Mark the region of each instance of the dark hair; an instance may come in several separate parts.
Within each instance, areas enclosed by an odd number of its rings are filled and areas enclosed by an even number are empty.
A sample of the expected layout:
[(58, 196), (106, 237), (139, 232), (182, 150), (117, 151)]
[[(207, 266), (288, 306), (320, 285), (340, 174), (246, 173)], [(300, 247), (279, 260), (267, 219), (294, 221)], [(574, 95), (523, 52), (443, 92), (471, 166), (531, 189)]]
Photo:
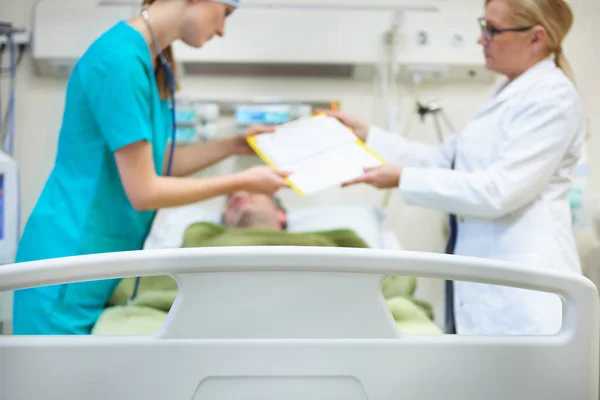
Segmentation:
[[(282, 202), (280, 198), (279, 197), (274, 195), (273, 197), (272, 195), (272, 200), (277, 208), (279, 210), (285, 213), (287, 213), (287, 209), (284, 207)], [(287, 218), (286, 221), (282, 224), (282, 228), (283, 230), (287, 230), (288, 227), (287, 222)]]
[(273, 197), (272, 195), (272, 200), (273, 202), (277, 208), (277, 209), (282, 211), (287, 212), (286, 208), (284, 207), (282, 202), (280, 198), (279, 197), (274, 195)]

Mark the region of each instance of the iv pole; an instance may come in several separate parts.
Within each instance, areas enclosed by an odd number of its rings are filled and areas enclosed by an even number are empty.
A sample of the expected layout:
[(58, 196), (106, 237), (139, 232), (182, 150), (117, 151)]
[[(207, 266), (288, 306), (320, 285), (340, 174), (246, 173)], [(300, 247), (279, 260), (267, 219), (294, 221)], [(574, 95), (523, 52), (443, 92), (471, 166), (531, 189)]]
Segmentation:
[[(24, 32), (26, 30), (14, 27), (11, 23), (0, 21), (0, 80), (2, 74), (6, 72), (10, 74), (10, 88), (9, 101), (6, 116), (2, 115), (2, 109), (0, 106), (0, 138), (2, 142), (3, 148), (6, 153), (12, 156), (14, 149), (15, 116), (16, 98), (16, 71), (19, 63), (24, 51), (24, 46), (21, 44), (17, 45), (13, 35)], [(10, 67), (5, 71), (1, 66), (2, 56), (6, 48), (8, 48), (10, 59)], [(17, 59), (17, 51), (19, 51), (19, 59)]]
[[(444, 136), (440, 120), (444, 122), (450, 133), (456, 132), (453, 127), (448, 117), (441, 106), (437, 102), (433, 101), (425, 104), (417, 100), (416, 103), (416, 112), (420, 117), (421, 122), (424, 123), (427, 116), (431, 115), (433, 119), (439, 143), (442, 144), (444, 140)], [(381, 205), (384, 207), (388, 207), (391, 196), (391, 190), (388, 190), (385, 195)]]
[(442, 128), (440, 122), (440, 117), (443, 121), (451, 133), (455, 132), (455, 131), (449, 119), (443, 109), (439, 104), (435, 102), (431, 102), (427, 104), (423, 104), (417, 101), (416, 105), (417, 107), (417, 112), (421, 118), (421, 122), (424, 122), (427, 115), (432, 115), (436, 129), (436, 131), (440, 145), (444, 140), (444, 136), (442, 132)]

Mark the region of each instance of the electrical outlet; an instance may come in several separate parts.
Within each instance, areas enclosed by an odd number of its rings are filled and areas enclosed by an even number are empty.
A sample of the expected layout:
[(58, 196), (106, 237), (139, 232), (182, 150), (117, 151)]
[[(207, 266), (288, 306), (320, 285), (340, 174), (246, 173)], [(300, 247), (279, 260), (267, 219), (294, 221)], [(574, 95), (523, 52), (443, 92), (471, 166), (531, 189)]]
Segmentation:
[(465, 46), (466, 42), (464, 35), (463, 35), (459, 33), (454, 33), (450, 35), (450, 39), (449, 41), (451, 46), (455, 48), (461, 48)]
[(429, 45), (429, 36), (427, 32), (422, 30), (420, 31), (418, 31), (416, 35), (416, 42), (418, 46), (425, 46)]

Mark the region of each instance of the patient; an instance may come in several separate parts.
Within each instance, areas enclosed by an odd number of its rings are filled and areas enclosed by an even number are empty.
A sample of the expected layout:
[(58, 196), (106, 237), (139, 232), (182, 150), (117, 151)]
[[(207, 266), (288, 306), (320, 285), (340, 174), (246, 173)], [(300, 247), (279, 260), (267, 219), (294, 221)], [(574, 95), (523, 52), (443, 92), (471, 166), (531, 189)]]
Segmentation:
[(278, 197), (270, 197), (266, 195), (243, 191), (239, 191), (228, 196), (222, 222), (225, 226), (233, 228), (259, 228), (277, 230), (285, 230), (287, 223), (287, 213)]
[[(185, 231), (181, 247), (263, 246), (306, 246), (368, 248), (367, 244), (353, 231), (343, 229), (317, 232), (295, 233), (286, 231), (287, 213), (279, 199), (265, 195), (240, 191), (228, 196), (221, 224), (215, 224), (204, 222), (193, 223)], [(123, 280), (114, 293), (108, 308), (102, 314), (93, 330), (94, 335), (135, 335), (152, 334), (160, 329), (177, 294), (177, 285), (171, 277), (142, 277), (136, 298), (129, 305), (128, 301), (132, 294), (135, 280), (131, 278)], [(395, 321), (403, 332), (409, 334), (441, 334), (439, 328), (432, 322), (433, 314), (431, 306), (412, 297), (416, 288), (416, 278), (408, 277), (391, 277), (385, 281), (382, 290)]]

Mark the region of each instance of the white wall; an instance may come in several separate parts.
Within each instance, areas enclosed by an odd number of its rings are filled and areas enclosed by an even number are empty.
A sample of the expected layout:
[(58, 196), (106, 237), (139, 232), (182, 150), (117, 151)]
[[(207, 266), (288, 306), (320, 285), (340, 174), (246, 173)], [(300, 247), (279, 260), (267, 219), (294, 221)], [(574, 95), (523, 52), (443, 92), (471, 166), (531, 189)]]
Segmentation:
[[(22, 221), (24, 222), (32, 209), (54, 161), (57, 137), (60, 127), (66, 82), (36, 77), (29, 59), (25, 59), (19, 71), (17, 111), (17, 131), (16, 156), (21, 168), (22, 194)], [(260, 96), (310, 97), (340, 99), (343, 110), (369, 121), (374, 117), (372, 84), (332, 79), (259, 79), (210, 77), (206, 78), (186, 78), (183, 82), (185, 95), (198, 95), (206, 99), (216, 94), (221, 98), (230, 96), (237, 98)], [(566, 45), (566, 51), (571, 60), (581, 88), (582, 96), (590, 118), (592, 131), (599, 124), (600, 104), (596, 67), (600, 62), (600, 52), (596, 51), (596, 38), (600, 32), (595, 24), (600, 16), (598, 2), (593, 0), (580, 0), (574, 4), (576, 15), (576, 26)], [(391, 216), (390, 223), (406, 249), (423, 251), (442, 251), (444, 244), (442, 215), (436, 212), (403, 205), (396, 197), (390, 210)], [(471, 85), (454, 85), (440, 88), (425, 88), (420, 92), (424, 99), (439, 99), (456, 128), (460, 128), (470, 117), (491, 88)], [(357, 188), (345, 191), (334, 190), (309, 200), (313, 203), (348, 202), (349, 197), (354, 201), (379, 201), (382, 195), (373, 190)], [(0, 19), (5, 19), (30, 27), (31, 11), (34, 0), (0, 0)], [(423, 125), (415, 118), (410, 134), (412, 138), (432, 143), (437, 140), (431, 123)], [(592, 185), (597, 191), (600, 187), (600, 160), (596, 157), (590, 157), (593, 170)], [(590, 155), (600, 151), (600, 139), (594, 134), (589, 143)], [(293, 206), (300, 204), (294, 194), (286, 194), (283, 199)], [(401, 102), (404, 110), (413, 109), (413, 99), (404, 97)], [(230, 161), (216, 169), (217, 173), (227, 172), (235, 163)], [(466, 4), (482, 7), (479, 1), (475, 2), (462, 0)]]
[[(65, 81), (36, 77), (30, 59), (25, 59), (19, 71), (17, 110), (17, 131), (16, 156), (21, 168), (22, 194), (22, 218), (23, 224), (34, 205), (54, 161), (57, 137), (60, 127), (64, 98)], [(260, 96), (337, 99), (341, 100), (343, 110), (361, 117), (367, 121), (372, 121), (375, 114), (373, 92), (373, 87), (371, 83), (331, 79), (263, 79), (206, 77), (208, 78), (184, 78), (184, 95), (210, 98), (212, 94), (222, 98), (232, 97), (237, 98)], [(403, 216), (403, 226), (398, 231), (404, 245), (410, 249), (436, 251), (442, 249), (443, 239), (440, 235), (439, 216), (432, 212), (416, 212), (412, 208), (399, 211)], [(424, 88), (421, 92), (424, 99), (440, 99), (455, 126), (459, 127), (470, 117), (477, 105), (487, 94), (490, 88), (466, 85), (431, 89)], [(0, 16), (24, 26), (30, 26), (31, 10), (34, 0), (25, 0), (0, 4)], [(379, 201), (381, 194), (372, 190), (356, 189), (343, 191), (334, 190), (306, 201), (313, 202), (332, 202), (345, 201), (350, 193), (359, 193), (369, 198), (363, 201)], [(433, 143), (437, 140), (431, 122), (422, 126), (415, 116), (411, 136)], [(406, 111), (414, 109), (413, 98), (403, 98), (401, 105)], [(285, 196), (292, 205), (298, 200), (294, 195)], [(226, 173), (228, 168), (221, 165), (217, 172)], [(421, 227), (417, 230), (403, 227), (413, 225)], [(422, 218), (428, 219), (424, 224)], [(222, 129), (227, 130), (226, 124)], [(230, 166), (230, 162), (223, 165)]]

